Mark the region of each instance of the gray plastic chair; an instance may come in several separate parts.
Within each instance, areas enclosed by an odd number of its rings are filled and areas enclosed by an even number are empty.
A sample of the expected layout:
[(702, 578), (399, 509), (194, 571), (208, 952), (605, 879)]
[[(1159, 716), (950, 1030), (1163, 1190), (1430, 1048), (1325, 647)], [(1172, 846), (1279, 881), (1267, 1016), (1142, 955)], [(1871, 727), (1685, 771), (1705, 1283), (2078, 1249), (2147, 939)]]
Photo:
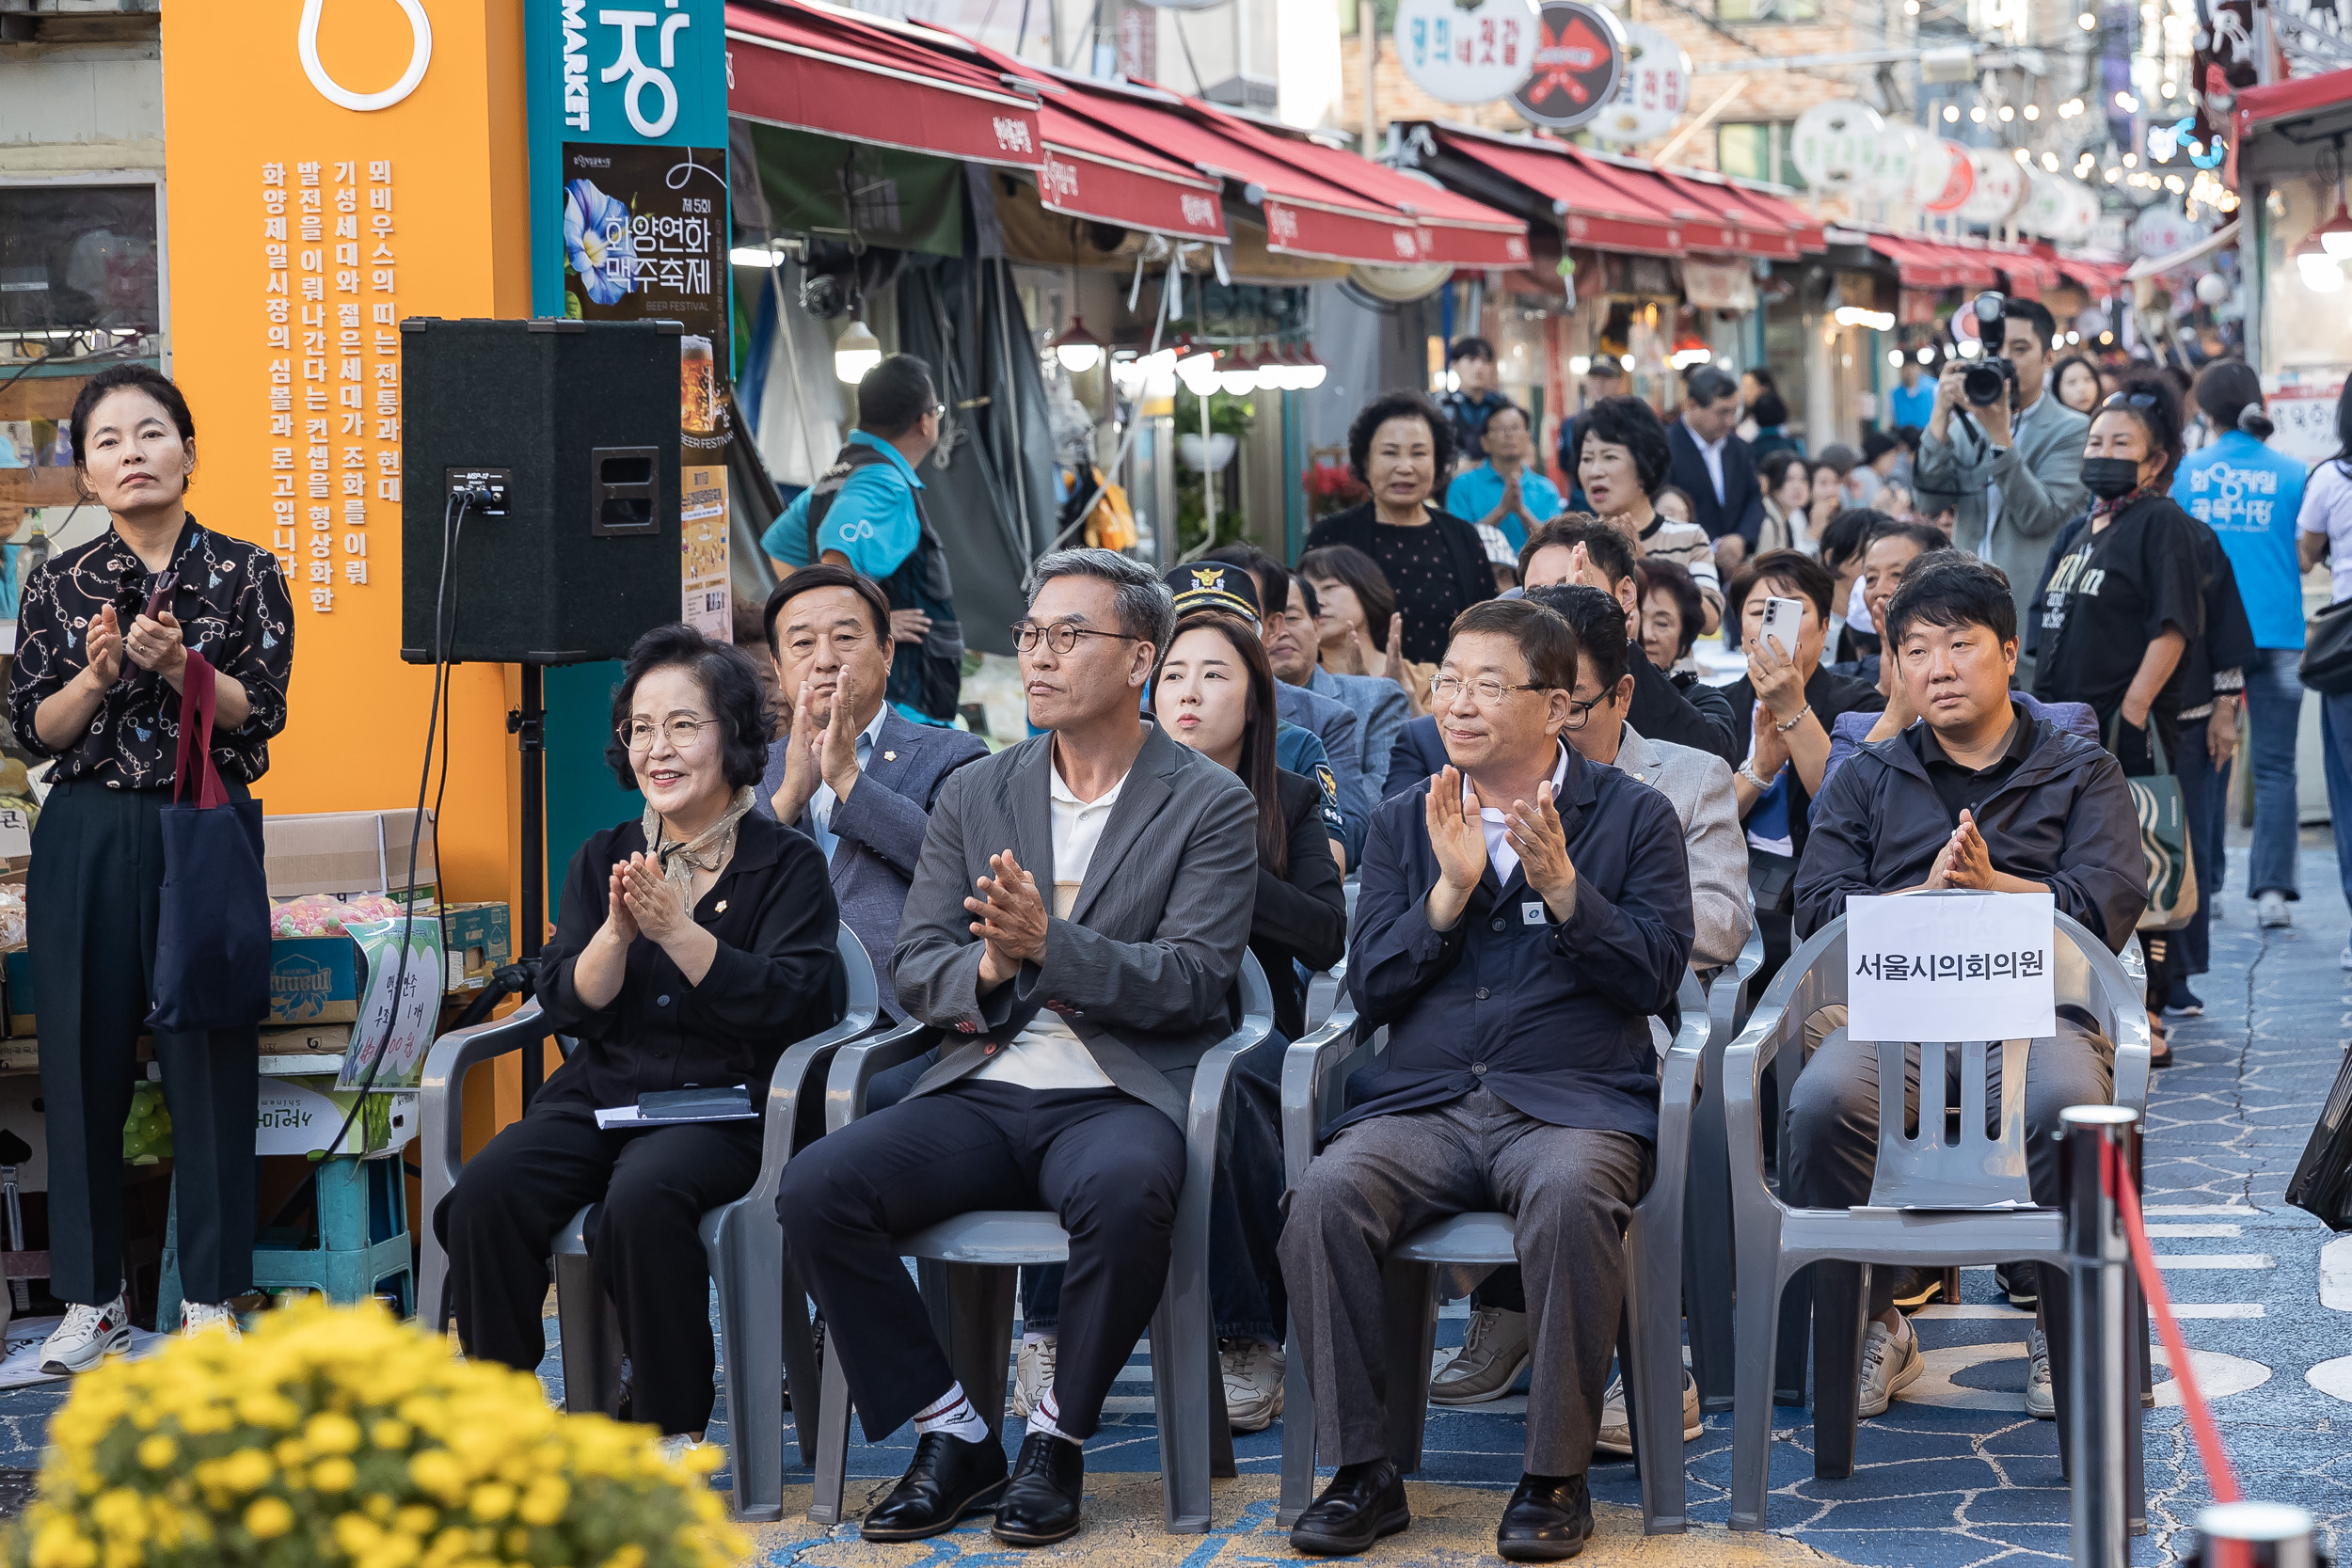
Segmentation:
[[(1813, 1270), (1815, 1476), (1836, 1480), (1851, 1475), (1868, 1265), (1978, 1266), (2025, 1260), (2064, 1264), (2061, 1213), (2055, 1207), (1993, 1211), (1905, 1206), (2031, 1202), (2025, 1146), (2026, 1040), (1961, 1043), (1961, 1097), (1955, 1119), (1946, 1094), (1946, 1044), (1922, 1043), (1917, 1135), (1906, 1135), (1904, 1042), (1880, 1042), (1879, 1151), (1869, 1204), (1850, 1209), (1798, 1209), (1783, 1201), (1764, 1180), (1757, 1089), (1765, 1067), (1802, 1055), (1804, 1024), (1819, 1008), (1847, 1002), (1846, 921), (1841, 915), (1793, 953), (1724, 1061), (1732, 1204), (1737, 1233), (1739, 1304), (1731, 1526), (1765, 1529), (1776, 1361), (1784, 1290), (1802, 1270)], [(2140, 989), (2104, 943), (2061, 911), (2052, 956), (2057, 1001), (2087, 1008), (2115, 1045), (2113, 1102), (2145, 1115), (2150, 1036)], [(2062, 1268), (2042, 1277), (2062, 1458), (2066, 1449), (2071, 1357)], [(2137, 1402), (2130, 1402), (2125, 1445), (2134, 1518), (2144, 1518)], [(1987, 1135), (1988, 1068), (1995, 1043), (2004, 1062), (1999, 1132)], [(2145, 1332), (2126, 1354), (2146, 1360)]]
[[(1187, 1169), (1179, 1200), (1168, 1280), (1149, 1329), (1162, 1467), (1165, 1528), (1171, 1534), (1206, 1533), (1211, 1528), (1210, 1480), (1235, 1475), (1208, 1287), (1209, 1219), (1220, 1118), (1235, 1058), (1264, 1040), (1272, 1026), (1271, 992), (1256, 957), (1246, 954), (1237, 983), (1242, 1015), (1239, 1028), (1202, 1056), (1195, 1069), (1185, 1133)], [(898, 1239), (899, 1254), (916, 1259), (919, 1284), (942, 1345), (975, 1407), (1000, 1441), (1018, 1269), (1068, 1260), (1068, 1236), (1052, 1212), (974, 1210)], [(865, 1114), (866, 1090), (875, 1075), (922, 1054), (937, 1032), (911, 1022), (836, 1055), (827, 1085), (827, 1132), (837, 1132)], [(824, 1355), (810, 1520), (830, 1526), (842, 1520), (851, 1401), (838, 1354)]]
[(1703, 1410), (1730, 1410), (1734, 1392), (1734, 1254), (1724, 1090), (1724, 1054), (1754, 999), (1749, 993), (1764, 955), (1761, 927), (1753, 927), (1749, 939), (1733, 963), (1717, 972), (1707, 989), (1708, 1028), (1699, 1072), (1699, 1095), (1692, 1113), (1683, 1239), (1683, 1289), (1692, 1370)]
[[(1646, 1533), (1681, 1533), (1686, 1523), (1683, 1455), (1680, 1259), (1685, 1173), (1694, 1085), (1708, 1024), (1707, 1007), (1695, 975), (1685, 973), (1678, 996), (1682, 1023), (1663, 1067), (1654, 1176), (1627, 1229), (1628, 1292), (1618, 1358), (1632, 1420)], [(1435, 1274), (1441, 1264), (1498, 1267), (1518, 1261), (1512, 1217), (1483, 1211), (1452, 1215), (1402, 1238), (1390, 1251), (1384, 1280), (1391, 1456), (1404, 1473), (1420, 1470), (1438, 1311)], [(1286, 1052), (1283, 1077), (1284, 1147), (1289, 1186), (1295, 1191), (1321, 1147), (1321, 1131), (1341, 1113), (1347, 1078), (1387, 1047), (1386, 1028), (1359, 1044), (1352, 1006)], [(1312, 1501), (1316, 1477), (1315, 1402), (1298, 1340), (1295, 1311), (1286, 1350), (1279, 1525), (1291, 1526)], [(1650, 1411), (1668, 1413), (1663, 1420), (1647, 1419)]]
[[(770, 1081), (760, 1171), (744, 1196), (704, 1214), (697, 1227), (719, 1298), (723, 1359), (729, 1414), (734, 1511), (745, 1522), (773, 1521), (782, 1518), (783, 1404), (787, 1377), (803, 1463), (815, 1449), (819, 1382), (803, 1292), (788, 1273), (774, 1202), (800, 1103), (818, 1086), (840, 1046), (871, 1029), (878, 1012), (874, 970), (856, 936), (844, 925), (836, 935), (845, 1006), (838, 1023), (784, 1052)], [(437, 1331), (445, 1326), (447, 1262), (429, 1217), (456, 1181), (463, 1164), (464, 1083), (469, 1068), (507, 1052), (537, 1045), (548, 1034), (535, 1001), (505, 1019), (442, 1035), (428, 1053), (421, 1084), (422, 1249), (421, 1308)], [(583, 1229), (591, 1205), (580, 1210), (557, 1236), (553, 1255), (566, 1410), (613, 1414), (618, 1404), (622, 1348), (616, 1313), (596, 1280)]]
[[(1344, 992), (1346, 957), (1343, 953), (1329, 970), (1314, 973), (1309, 979), (1305, 997), (1304, 1019), (1307, 1029), (1311, 1033), (1329, 1018)], [(1343, 884), (1348, 927), (1351, 931), (1360, 885), (1359, 879), (1351, 877)]]

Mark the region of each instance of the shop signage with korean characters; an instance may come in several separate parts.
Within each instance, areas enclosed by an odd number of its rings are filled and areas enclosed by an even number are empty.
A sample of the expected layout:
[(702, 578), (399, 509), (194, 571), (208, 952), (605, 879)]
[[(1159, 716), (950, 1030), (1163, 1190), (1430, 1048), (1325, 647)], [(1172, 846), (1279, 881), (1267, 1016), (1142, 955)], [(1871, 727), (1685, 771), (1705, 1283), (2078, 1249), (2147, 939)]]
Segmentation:
[(2047, 1038), (2056, 1033), (2054, 968), (2055, 906), (2051, 893), (1855, 895), (1848, 897), (1845, 966), (1851, 1038), (1868, 1041), (1942, 1042)]
[(1645, 24), (1625, 24), (1627, 63), (1618, 90), (1605, 112), (1590, 123), (1593, 134), (1609, 141), (1636, 144), (1670, 135), (1688, 108), (1692, 69), (1689, 55), (1667, 34)]
[(1407, 76), (1422, 90), (1445, 102), (1461, 104), (1487, 103), (1512, 93), (1527, 78), (1537, 36), (1538, 11), (1535, 0), (1398, 0), (1393, 37), (1398, 55)]
[(1625, 68), (1627, 51), (1623, 24), (1612, 12), (1583, 0), (1543, 0), (1538, 37), (1529, 75), (1511, 96), (1516, 110), (1530, 123), (1552, 129), (1574, 129), (1602, 114), (1617, 93)]

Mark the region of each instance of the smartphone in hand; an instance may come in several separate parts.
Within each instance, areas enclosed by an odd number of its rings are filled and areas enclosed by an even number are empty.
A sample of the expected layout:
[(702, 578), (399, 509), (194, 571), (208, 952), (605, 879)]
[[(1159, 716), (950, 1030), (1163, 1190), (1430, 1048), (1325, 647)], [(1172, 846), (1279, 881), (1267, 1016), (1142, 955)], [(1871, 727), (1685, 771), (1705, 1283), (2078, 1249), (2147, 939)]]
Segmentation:
[(1803, 607), (1798, 600), (1772, 595), (1767, 598), (1760, 637), (1766, 651), (1771, 651), (1772, 641), (1779, 642), (1779, 656), (1793, 660), (1796, 654), (1802, 624)]

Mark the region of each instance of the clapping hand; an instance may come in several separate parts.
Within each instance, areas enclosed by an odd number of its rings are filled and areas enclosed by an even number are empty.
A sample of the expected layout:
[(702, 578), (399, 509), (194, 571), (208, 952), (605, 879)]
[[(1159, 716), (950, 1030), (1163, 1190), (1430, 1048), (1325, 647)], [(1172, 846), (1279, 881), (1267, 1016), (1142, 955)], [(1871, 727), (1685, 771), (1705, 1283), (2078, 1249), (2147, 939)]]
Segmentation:
[(991, 875), (975, 879), (977, 896), (965, 898), (964, 909), (977, 917), (968, 927), (984, 944), (979, 976), (986, 986), (1010, 980), (1023, 961), (1043, 962), (1048, 931), (1048, 913), (1033, 875), (1020, 866), (1010, 849), (990, 856)]
[[(803, 679), (799, 688), (794, 705), (790, 728), (785, 742), (786, 763), (783, 781), (770, 801), (778, 821), (787, 825), (797, 822), (822, 780), (817, 753), (822, 733), (812, 717), (813, 694), (811, 683)], [(836, 692), (834, 712), (839, 712), (839, 698)]]
[[(1565, 919), (1574, 903), (1576, 872), (1566, 848), (1564, 826), (1554, 801), (1550, 781), (1540, 784), (1534, 803), (1516, 800), (1506, 814), (1506, 835), (1520, 861), (1529, 886), (1541, 894), (1556, 919)], [(1480, 833), (1483, 859), (1483, 830)]]
[(839, 800), (846, 801), (861, 774), (856, 758), (857, 727), (855, 713), (860, 694), (850, 673), (846, 668), (838, 674), (829, 719), (811, 742), (820, 774)]
[(92, 685), (102, 692), (112, 686), (119, 676), (124, 655), (123, 641), (116, 611), (111, 605), (105, 605), (88, 624), (86, 634), (88, 661), (87, 674)]
[(1780, 732), (1769, 707), (1759, 701), (1753, 707), (1753, 747), (1750, 766), (1755, 774), (1769, 784), (1791, 758), (1786, 736)]
[(629, 862), (624, 861), (613, 864), (609, 879), (607, 917), (604, 929), (624, 949), (634, 941), (639, 933), (638, 924), (630, 911), (628, 901)]
[(686, 899), (664, 875), (655, 856), (639, 851), (615, 871), (620, 874), (624, 906), (638, 930), (665, 948), (693, 921)]
[(1972, 812), (1964, 809), (1938, 865), (1944, 876), (1943, 886), (1990, 892), (1995, 888), (1995, 874), (1990, 860), (1989, 848), (1974, 820)]
[(1464, 898), (1478, 885), (1488, 861), (1486, 839), (1478, 809), (1468, 798), (1460, 770), (1449, 765), (1432, 779), (1424, 805), (1425, 825), (1439, 869), (1441, 885)]
[[(133, 662), (141, 669), (157, 672), (176, 685), (184, 669), (187, 654), (180, 623), (167, 610), (151, 618), (144, 614), (137, 615), (123, 639), (124, 647)], [(111, 617), (113, 612), (110, 605), (105, 612)]]

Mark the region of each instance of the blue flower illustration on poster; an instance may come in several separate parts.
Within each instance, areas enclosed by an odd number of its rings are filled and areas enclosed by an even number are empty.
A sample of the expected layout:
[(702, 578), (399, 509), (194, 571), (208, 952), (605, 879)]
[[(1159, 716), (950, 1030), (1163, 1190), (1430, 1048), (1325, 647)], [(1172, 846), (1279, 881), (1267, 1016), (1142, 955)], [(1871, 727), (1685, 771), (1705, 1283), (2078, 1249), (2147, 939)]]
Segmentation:
[(612, 305), (625, 297), (636, 284), (637, 257), (630, 213), (625, 205), (586, 179), (575, 179), (565, 185), (563, 234), (568, 263), (580, 278), (588, 300), (598, 305)]

